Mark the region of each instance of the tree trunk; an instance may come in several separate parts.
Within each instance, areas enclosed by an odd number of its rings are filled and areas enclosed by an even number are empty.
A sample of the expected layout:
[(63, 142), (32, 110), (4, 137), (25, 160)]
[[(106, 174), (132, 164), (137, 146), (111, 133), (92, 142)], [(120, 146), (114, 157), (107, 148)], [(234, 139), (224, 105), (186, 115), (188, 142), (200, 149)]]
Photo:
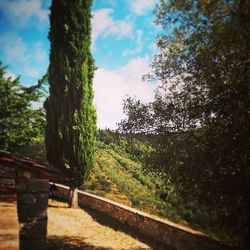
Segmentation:
[(78, 190), (79, 189), (75, 188), (70, 187), (69, 194), (69, 208), (78, 208)]

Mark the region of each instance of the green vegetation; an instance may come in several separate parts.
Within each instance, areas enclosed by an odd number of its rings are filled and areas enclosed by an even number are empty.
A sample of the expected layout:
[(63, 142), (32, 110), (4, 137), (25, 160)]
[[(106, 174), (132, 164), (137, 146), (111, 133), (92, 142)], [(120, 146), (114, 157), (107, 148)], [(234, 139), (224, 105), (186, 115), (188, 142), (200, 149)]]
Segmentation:
[(72, 190), (81, 185), (89, 175), (93, 166), (93, 161), (95, 149), (96, 133), (96, 112), (93, 103), (93, 88), (92, 84), (95, 65), (90, 51), (91, 41), (91, 10), (92, 0), (87, 0), (81, 1), (55, 0), (52, 2), (50, 19), (51, 25), (49, 37), (51, 43), (50, 60), (50, 64), (48, 72), (48, 79), (50, 87), (50, 94), (45, 103), (47, 125), (45, 130), (46, 134), (45, 140), (47, 152), (47, 158), (49, 163), (65, 172), (70, 177)]
[[(110, 146), (113, 149), (120, 152), (120, 153), (125, 154), (125, 156), (132, 159), (133, 160), (141, 162), (145, 162), (147, 158), (147, 155), (151, 154), (154, 150), (150, 145), (150, 138), (146, 137), (136, 137), (136, 135), (127, 136), (125, 137), (118, 133), (110, 130), (99, 130), (97, 137), (97, 142), (99, 143), (99, 147), (105, 146), (105, 144)], [(142, 144), (142, 140), (143, 138), (143, 142)]]
[[(98, 148), (95, 162), (94, 157), (96, 138), (96, 114), (93, 105), (93, 92), (92, 85), (94, 65), (90, 50), (90, 34), (91, 0), (77, 1), (53, 0), (51, 10), (51, 27), (49, 36), (51, 43), (50, 65), (48, 75), (50, 87), (50, 95), (45, 103), (47, 123), (45, 141), (49, 163), (67, 173), (72, 180), (72, 188), (82, 186), (84, 190), (122, 202), (154, 214), (201, 229), (210, 234), (231, 242), (240, 242), (244, 249), (249, 249), (250, 243), (250, 184), (249, 156), (250, 152), (250, 91), (249, 86), (250, 78), (250, 2), (245, 0), (214, 1), (206, 0), (159, 1), (156, 11), (156, 22), (163, 27), (163, 31), (158, 40), (159, 54), (155, 56), (152, 66), (152, 74), (146, 77), (161, 82), (153, 102), (147, 104), (132, 98), (127, 98), (124, 103), (124, 108), (127, 118), (120, 123), (120, 130), (123, 134), (110, 131), (99, 131), (97, 143)], [(36, 110), (31, 109), (31, 101), (38, 101), (41, 96), (41, 81), (35, 87), (25, 88), (16, 80), (5, 79), (3, 66), (0, 73), (0, 138), (1, 148), (12, 150), (24, 145), (22, 149), (29, 150), (29, 143), (37, 144), (29, 154), (35, 153), (37, 147), (39, 159), (43, 160), (42, 130), (44, 122), (42, 109)]]
[[(185, 200), (177, 194), (171, 182), (166, 183), (164, 175), (160, 177), (158, 174), (148, 170), (142, 162), (137, 160), (134, 155), (127, 152), (120, 148), (119, 141), (125, 141), (126, 145), (131, 144), (131, 140), (135, 141), (136, 145), (141, 144), (139, 148), (148, 148), (152, 138), (142, 137), (145, 139), (140, 139), (136, 136), (132, 137), (128, 137), (114, 132), (105, 130), (106, 131), (99, 131), (98, 138), (102, 138), (102, 141), (97, 140), (97, 149), (94, 167), (88, 179), (80, 188), (81, 189), (93, 194), (111, 199), (118, 202), (141, 210), (160, 217), (166, 219), (200, 230), (213, 237), (221, 239), (231, 243), (239, 240), (239, 235), (235, 234), (234, 230), (225, 230), (221, 227), (217, 211), (194, 200)], [(45, 159), (45, 148), (44, 144), (40, 143), (32, 146), (23, 148), (19, 153), (26, 156), (36, 159), (43, 164), (47, 163), (42, 161)], [(142, 158), (145, 158), (148, 151), (146, 149), (145, 154)]]
[(13, 151), (32, 144), (38, 142), (43, 141), (43, 137), (45, 121), (44, 112), (43, 108), (35, 109), (32, 108), (32, 102), (39, 102), (44, 95), (44, 91), (42, 85), (46, 79), (45, 77), (39, 81), (37, 85), (26, 87), (20, 84), (19, 78), (13, 79), (6, 77), (6, 69), (0, 62), (0, 148), (6, 150)]
[[(144, 160), (139, 161), (133, 154), (122, 146), (129, 145), (129, 148), (133, 148), (138, 147), (146, 150), (141, 151), (141, 159), (146, 159), (149, 152), (155, 153), (152, 147), (155, 140), (152, 136), (124, 135), (107, 130), (101, 130), (98, 135), (98, 147), (95, 167), (92, 174), (89, 179), (81, 188), (91, 193), (109, 198), (122, 203), (170, 220), (179, 223), (201, 230), (213, 237), (220, 238), (226, 241), (231, 242), (238, 240), (238, 235), (234, 236), (233, 231), (223, 230), (220, 226), (220, 222), (216, 210), (202, 204), (195, 200), (184, 200), (181, 196), (176, 193), (174, 185), (170, 182), (166, 183), (166, 178), (163, 173), (162, 177), (156, 172), (149, 171), (145, 164)], [(131, 145), (133, 141), (136, 145)]]
[(250, 28), (249, 24), (250, 16), (250, 2), (244, 0), (220, 1), (199, 1), (195, 0), (169, 1), (161, 0), (156, 9), (156, 22), (164, 29), (158, 40), (159, 53), (152, 64), (152, 74), (149, 79), (157, 80), (161, 83), (155, 95), (155, 100), (151, 103), (145, 104), (138, 100), (129, 97), (124, 104), (124, 108), (127, 118), (120, 123), (120, 130), (126, 133), (140, 133), (155, 136), (155, 151), (150, 155), (147, 167), (155, 173), (164, 174), (166, 183), (171, 183), (178, 194), (186, 203), (194, 201), (199, 203), (203, 207), (207, 207), (218, 214), (219, 223), (221, 231), (231, 231), (233, 235), (240, 237), (245, 249), (249, 249), (250, 243), (250, 201), (249, 197), (250, 189), (250, 166), (249, 162), (250, 148), (250, 90), (249, 86), (250, 78)]

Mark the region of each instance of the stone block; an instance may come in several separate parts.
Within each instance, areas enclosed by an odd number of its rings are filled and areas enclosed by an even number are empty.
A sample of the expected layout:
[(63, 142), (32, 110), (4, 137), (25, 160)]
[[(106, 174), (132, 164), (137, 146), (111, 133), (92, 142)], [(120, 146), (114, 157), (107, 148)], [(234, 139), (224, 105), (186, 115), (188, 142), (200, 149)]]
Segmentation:
[(46, 246), (46, 241), (45, 239), (43, 240), (25, 239), (23, 241), (21, 238), (19, 241), (19, 250), (43, 250), (47, 249)]
[(20, 223), (19, 240), (19, 249), (22, 250), (42, 250), (46, 249), (46, 245), (47, 227), (47, 219), (41, 221), (37, 221), (36, 219), (27, 223)]
[(19, 204), (17, 204), (17, 208), (18, 218), (19, 222), (27, 222), (32, 220), (35, 218), (38, 220), (42, 220), (47, 218), (47, 205), (43, 205), (45, 204), (39, 206), (36, 204), (31, 205), (27, 206), (23, 206)]
[(23, 194), (18, 194), (17, 199), (18, 199), (18, 203), (21, 205), (32, 205), (38, 202), (37, 201), (37, 200), (34, 194), (26, 193), (21, 193)]
[(30, 179), (32, 177), (32, 173), (28, 171), (23, 171), (19, 174), (22, 176), (26, 178), (26, 179)]
[(22, 192), (26, 192), (27, 190), (27, 186), (26, 182), (16, 181), (16, 183), (15, 187), (17, 192), (21, 193)]
[(30, 192), (48, 192), (49, 190), (50, 185), (48, 180), (46, 179), (29, 179), (27, 182), (27, 191)]
[(37, 220), (35, 219), (27, 223), (20, 223), (20, 228), (19, 235), (20, 239), (41, 239), (46, 239), (47, 231), (47, 219), (41, 220)]
[(0, 165), (0, 177), (4, 177), (4, 174), (5, 172), (1, 167)]
[(38, 193), (37, 195), (36, 193), (37, 204), (40, 206), (46, 206), (46, 208), (48, 204), (48, 200), (49, 194), (48, 193)]
[(16, 180), (16, 182), (20, 183), (19, 182), (27, 183), (27, 179), (28, 180), (26, 177), (19, 174), (18, 173)]
[(19, 170), (17, 173), (17, 179), (25, 179), (26, 180), (31, 178), (32, 177), (32, 173), (28, 171), (23, 170)]
[(15, 187), (15, 181), (13, 179), (3, 178), (1, 176), (0, 181), (0, 187), (4, 187), (13, 188)]
[(16, 169), (11, 168), (7, 167), (5, 167), (4, 170), (4, 177), (12, 179), (15, 179), (16, 177)]
[(48, 195), (48, 193), (41, 193), (37, 194), (33, 193), (18, 193), (17, 196), (17, 206), (18, 218), (20, 222), (25, 222), (30, 220), (34, 218), (36, 218), (39, 220), (44, 219), (42, 218), (47, 218)]

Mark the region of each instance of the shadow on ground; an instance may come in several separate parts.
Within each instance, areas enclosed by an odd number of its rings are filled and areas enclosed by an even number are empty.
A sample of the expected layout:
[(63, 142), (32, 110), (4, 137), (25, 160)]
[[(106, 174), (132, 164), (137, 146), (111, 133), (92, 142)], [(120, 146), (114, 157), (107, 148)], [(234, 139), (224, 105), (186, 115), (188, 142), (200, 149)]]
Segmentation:
[(84, 250), (114, 250), (111, 248), (97, 247), (84, 242), (84, 238), (70, 237), (64, 236), (58, 237), (60, 236), (50, 236), (52, 237), (48, 237), (46, 246), (47, 248), (47, 250)]
[[(106, 226), (113, 228), (114, 230), (123, 232), (128, 235), (129, 235), (133, 238), (137, 239), (150, 247), (154, 250), (173, 250), (172, 248), (168, 248), (167, 246), (160, 243), (154, 239), (150, 237), (148, 237), (142, 234), (128, 226), (123, 224), (116, 220), (102, 213), (98, 212), (95, 210), (89, 208), (83, 207), (82, 209), (90, 215), (93, 219), (94, 220), (103, 225)], [(135, 250), (139, 250), (142, 248), (135, 248), (137, 249), (132, 249)]]
[[(100, 247), (94, 246), (85, 242), (83, 238), (72, 237), (62, 236), (53, 236), (49, 237), (48, 236), (46, 247), (47, 250), (116, 250), (116, 248), (110, 248)], [(134, 248), (130, 250), (145, 250), (145, 248)], [(159, 249), (163, 249), (163, 248), (157, 248), (157, 250)], [(165, 248), (164, 249), (165, 250), (169, 250)]]
[[(92, 219), (100, 224), (111, 228), (115, 230), (115, 231), (119, 231), (125, 233), (133, 238), (138, 240), (147, 245), (150, 249), (155, 250), (174, 250), (167, 246), (160, 243), (156, 240), (150, 237), (144, 235), (140, 233), (136, 230), (104, 214), (93, 209), (85, 207), (79, 207), (82, 209), (92, 217)], [(48, 250), (67, 250), (65, 249), (74, 250), (78, 250), (82, 249), (91, 250), (89, 249), (98, 250), (117, 250), (117, 248), (98, 247), (85, 242), (85, 239), (81, 237), (53, 236), (49, 236), (47, 242), (47, 246)], [(65, 205), (53, 205), (49, 204), (49, 207), (65, 208), (69, 207), (66, 202)], [(145, 250), (145, 248), (134, 247), (134, 248), (129, 250)], [(65, 202), (65, 200), (56, 198), (56, 201)]]

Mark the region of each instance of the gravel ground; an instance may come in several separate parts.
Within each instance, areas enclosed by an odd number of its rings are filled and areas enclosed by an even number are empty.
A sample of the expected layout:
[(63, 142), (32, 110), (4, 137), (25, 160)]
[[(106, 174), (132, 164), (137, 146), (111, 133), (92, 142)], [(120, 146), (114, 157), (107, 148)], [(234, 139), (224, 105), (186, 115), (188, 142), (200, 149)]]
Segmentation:
[(92, 210), (80, 209), (71, 209), (67, 208), (67, 204), (65, 203), (55, 201), (53, 202), (50, 201), (49, 205), (48, 214), (48, 250), (61, 250), (68, 249), (66, 250), (76, 249), (113, 250), (111, 249), (118, 250), (126, 249), (133, 250), (141, 250), (160, 249), (147, 239), (141, 236), (115, 221), (103, 215)]
[(17, 218), (16, 199), (16, 195), (12, 194), (2, 194), (5, 193), (0, 191), (0, 250), (18, 250), (19, 234), (19, 226)]

